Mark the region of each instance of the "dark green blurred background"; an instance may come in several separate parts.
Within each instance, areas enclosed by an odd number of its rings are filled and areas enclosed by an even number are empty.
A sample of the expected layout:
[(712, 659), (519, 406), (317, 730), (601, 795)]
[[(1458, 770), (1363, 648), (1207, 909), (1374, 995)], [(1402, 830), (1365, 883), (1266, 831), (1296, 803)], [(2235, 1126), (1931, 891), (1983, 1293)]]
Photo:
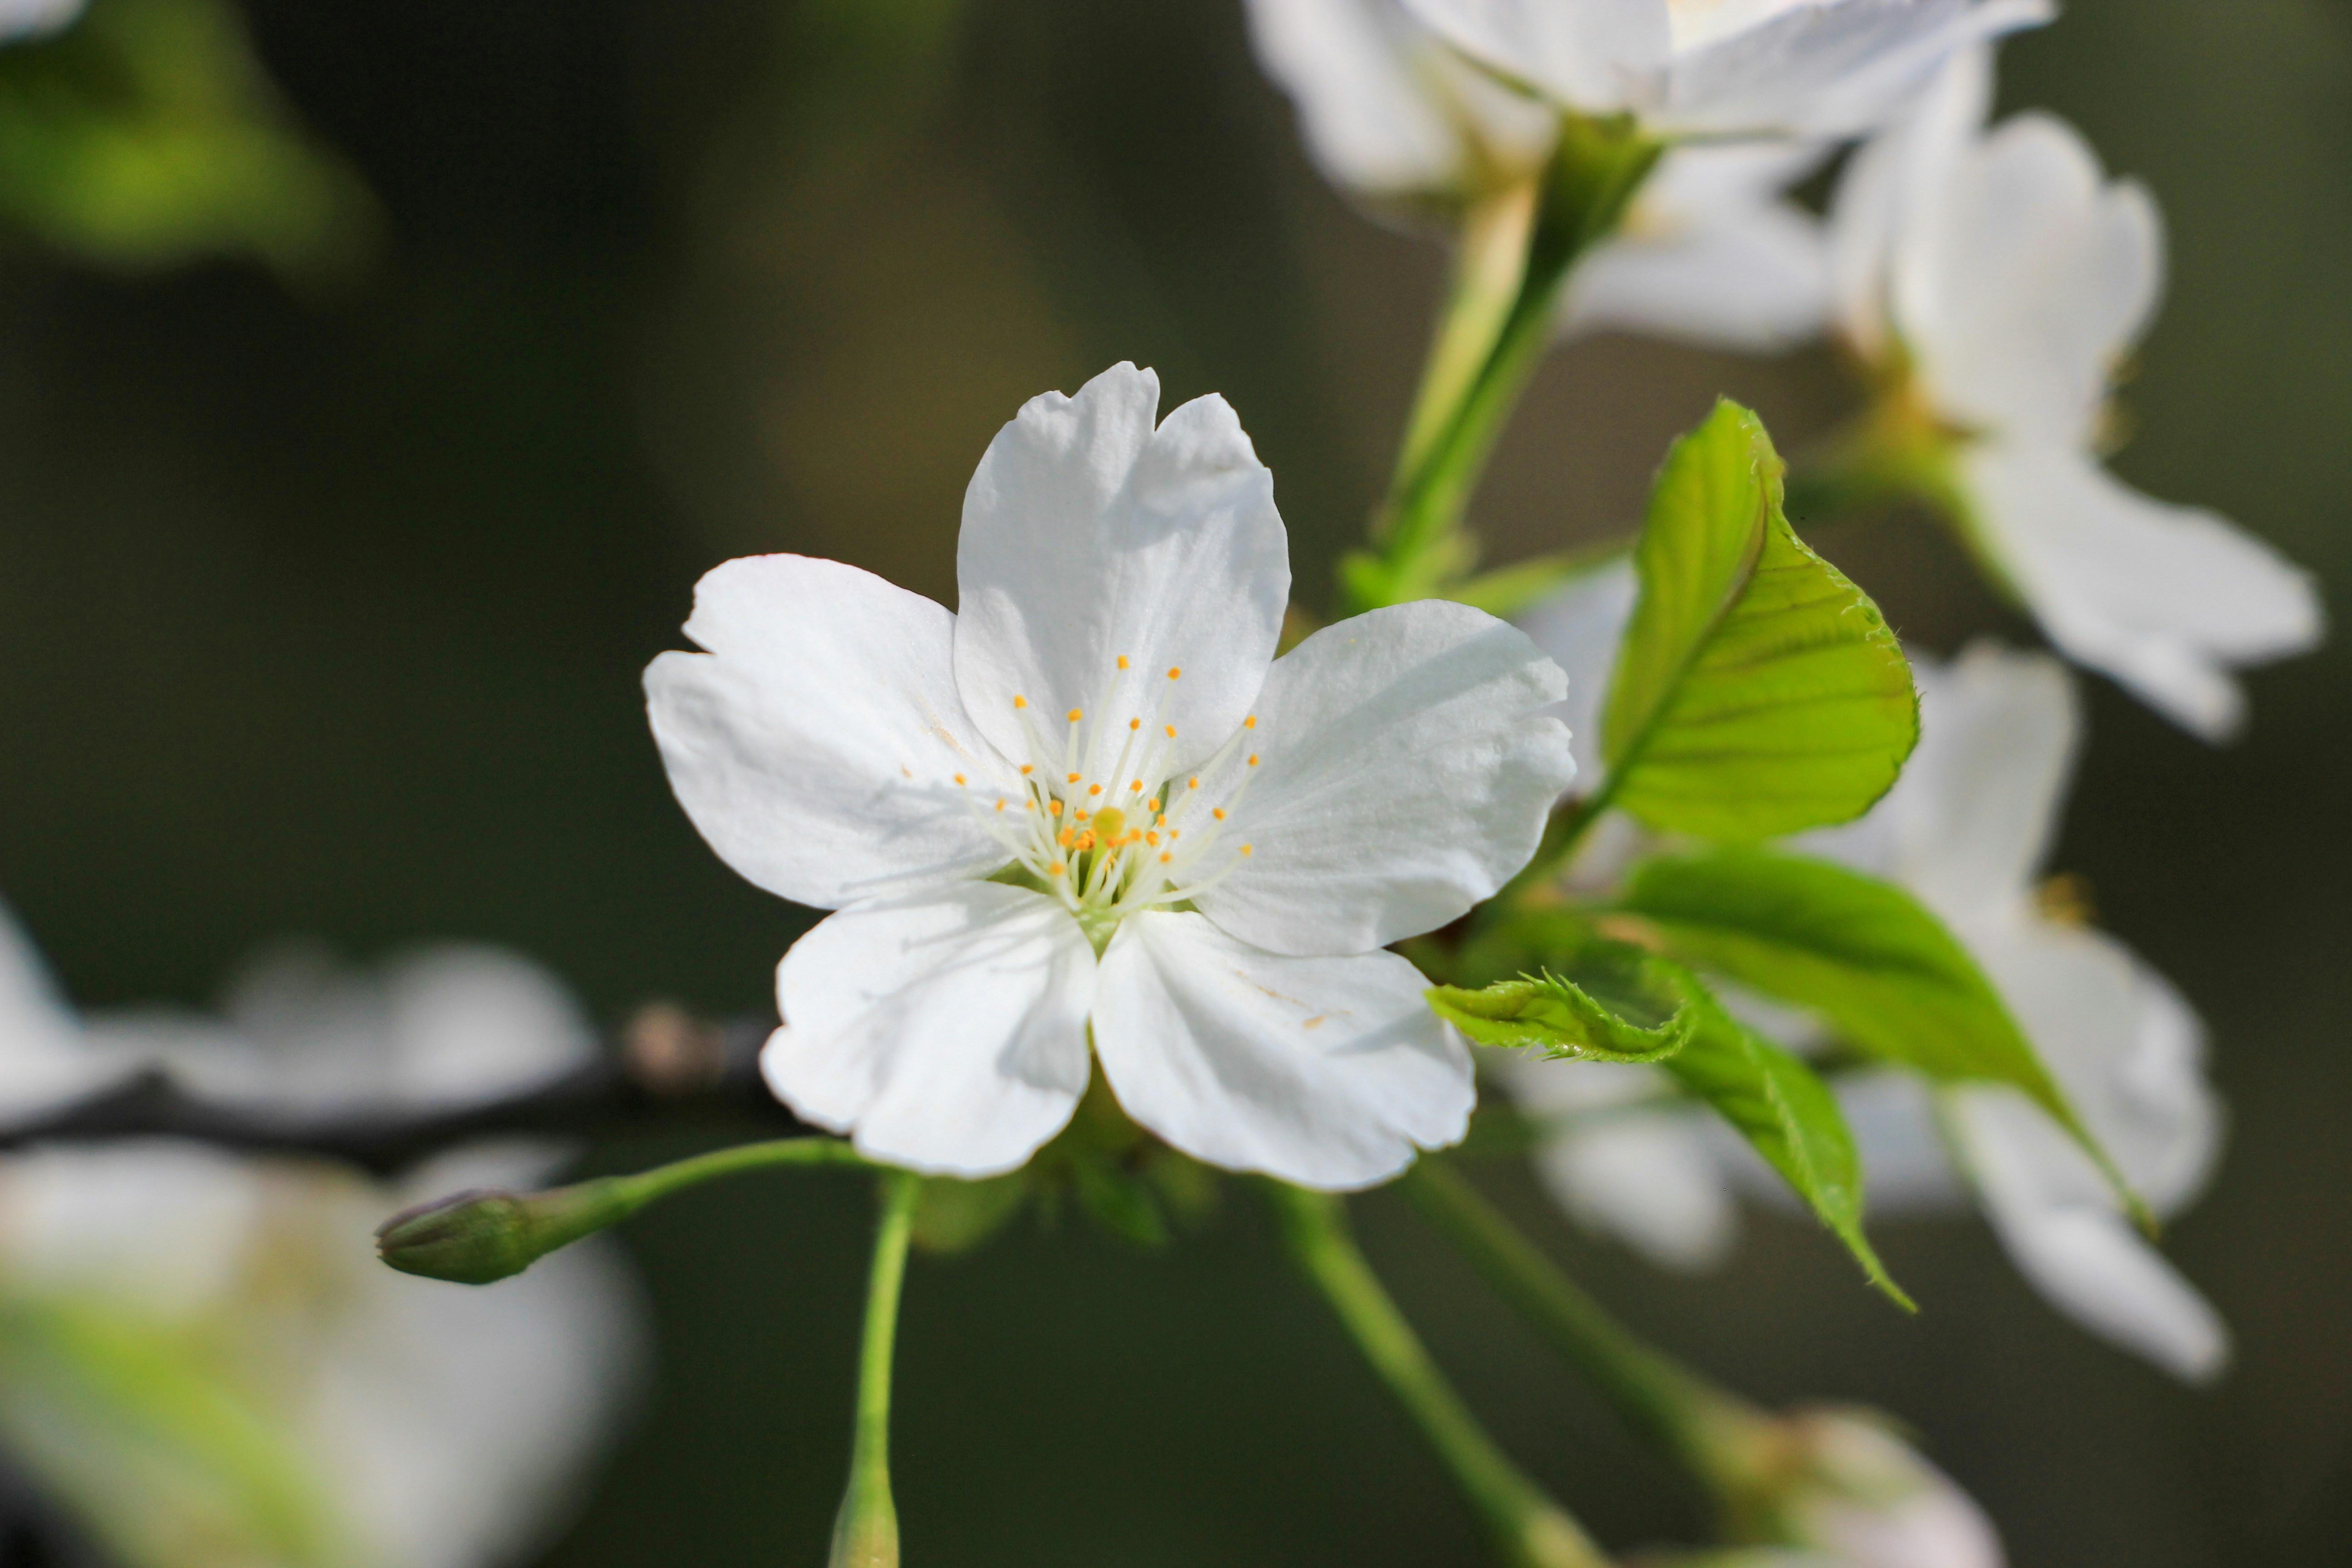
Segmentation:
[[(991, 434), (1028, 396), (1128, 357), (1160, 369), (1170, 401), (1223, 391), (1271, 465), (1310, 604), (1371, 502), (1410, 390), (1440, 263), (1433, 247), (1368, 224), (1318, 182), (1245, 49), (1236, 0), (747, 0), (256, 1), (260, 50), (296, 106), (363, 172), (389, 215), (382, 265), (356, 288), (304, 304), (240, 265), (130, 281), (71, 268), (13, 242), (0, 269), (0, 880), (80, 1002), (200, 998), (254, 942), (302, 930), (367, 953), (421, 936), (496, 939), (551, 963), (608, 1017), (656, 994), (725, 1012), (766, 1006), (772, 963), (806, 919), (724, 871), (670, 803), (642, 721), (638, 670), (677, 636), (696, 575), (725, 556), (777, 548), (845, 557), (948, 600), (961, 488)], [(2216, 1189), (2172, 1231), (2173, 1253), (2231, 1319), (2242, 1363), (2217, 1393), (2190, 1394), (2068, 1326), (2030, 1295), (1975, 1225), (1886, 1226), (1886, 1258), (1927, 1310), (1904, 1321), (1810, 1229), (1760, 1218), (1726, 1276), (1679, 1282), (1561, 1233), (1516, 1168), (1490, 1178), (1587, 1281), (1655, 1337), (1766, 1398), (1858, 1397), (1901, 1414), (1998, 1518), (2021, 1568), (2352, 1562), (2352, 1065), (2347, 654), (2343, 645), (2255, 679), (2251, 739), (2210, 752), (2101, 686), (2060, 863), (2091, 879), (2104, 919), (2176, 979), (2209, 1016), (2235, 1133)], [(911, 1562), (933, 1564), (1414, 1564), (1475, 1561), (1467, 1521), (1235, 1192), (1203, 1237), (1147, 1256), (1071, 1225), (914, 1273), (901, 1364), (898, 1489)], [(2352, 583), (2352, 5), (2313, 0), (2076, 0), (2063, 22), (2007, 51), (2003, 102), (2056, 108), (2159, 195), (2174, 233), (2172, 300), (2126, 397), (2139, 434), (2118, 466), (2148, 490), (2228, 511), (2345, 588)], [(632, 1227), (662, 1326), (660, 1390), (554, 1563), (815, 1563), (839, 1492), (868, 1200), (857, 1181), (810, 1175), (699, 1193)], [(1662, 446), (1721, 389), (1759, 404), (1787, 446), (1834, 420), (1847, 394), (1825, 353), (1760, 363), (1611, 339), (1559, 356), (1538, 383), (1478, 510), (1503, 556), (1603, 534), (1631, 517)], [(1369, 1246), (1504, 1441), (1617, 1545), (1696, 1532), (1696, 1507), (1389, 1198), (1360, 1205)], [(1945, 648), (2006, 620), (1936, 533), (1900, 521), (1821, 537), (1916, 639)]]

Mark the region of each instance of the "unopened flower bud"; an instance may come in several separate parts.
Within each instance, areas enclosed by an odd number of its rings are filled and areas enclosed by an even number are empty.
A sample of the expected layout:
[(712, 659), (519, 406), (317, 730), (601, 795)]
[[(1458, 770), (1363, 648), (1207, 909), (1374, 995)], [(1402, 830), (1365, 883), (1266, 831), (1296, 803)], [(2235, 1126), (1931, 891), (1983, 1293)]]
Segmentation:
[(1781, 1421), (1775, 1435), (1780, 1450), (1769, 1479), (1752, 1494), (1746, 1532), (1761, 1541), (1815, 1551), (1850, 1568), (2002, 1568), (2005, 1559), (1996, 1531), (1977, 1504), (1948, 1478), (1868, 1412), (1821, 1408), (1799, 1413)]
[(531, 1195), (499, 1189), (469, 1189), (406, 1209), (386, 1220), (376, 1231), (379, 1257), (393, 1268), (414, 1275), (475, 1285), (487, 1284), (519, 1274), (541, 1257), (624, 1218), (640, 1205), (609, 1181), (597, 1180)]

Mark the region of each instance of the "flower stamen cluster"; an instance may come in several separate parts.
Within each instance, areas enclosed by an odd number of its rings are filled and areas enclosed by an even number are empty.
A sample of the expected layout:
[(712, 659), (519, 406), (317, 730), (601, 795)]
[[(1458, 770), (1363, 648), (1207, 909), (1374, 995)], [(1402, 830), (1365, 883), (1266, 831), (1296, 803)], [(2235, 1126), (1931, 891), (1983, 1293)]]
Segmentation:
[[(962, 773), (954, 777), (981, 826), (1011, 854), (1015, 873), (1054, 895), (1081, 923), (1098, 950), (1121, 918), (1148, 909), (1181, 907), (1223, 880), (1255, 850), (1244, 842), (1215, 864), (1227, 819), (1257, 773), (1261, 755), (1249, 748), (1259, 721), (1251, 715), (1208, 761), (1180, 776), (1169, 771), (1179, 732), (1169, 719), (1181, 667), (1166, 669), (1156, 705), (1131, 658), (1121, 655), (1092, 710), (1071, 708), (1062, 744), (1055, 746), (1024, 695), (1012, 698), (1030, 757), (1015, 773), (979, 785)], [(1116, 754), (1105, 762), (1112, 737), (1120, 737)]]

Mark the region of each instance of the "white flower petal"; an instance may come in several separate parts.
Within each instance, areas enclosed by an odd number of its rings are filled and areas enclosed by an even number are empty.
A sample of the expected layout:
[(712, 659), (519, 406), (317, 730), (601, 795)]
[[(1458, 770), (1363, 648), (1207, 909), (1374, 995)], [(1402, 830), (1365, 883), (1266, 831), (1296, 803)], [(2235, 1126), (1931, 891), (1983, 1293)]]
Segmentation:
[(827, 910), (914, 883), (980, 874), (1012, 858), (977, 822), (953, 774), (992, 779), (1008, 773), (966, 719), (951, 674), (952, 616), (940, 605), (849, 565), (791, 554), (730, 561), (701, 579), (686, 631), (708, 654), (664, 653), (645, 673), (650, 719), (674, 792), (703, 837), (730, 866), (756, 885), (792, 900)]
[(1341, 187), (1379, 195), (1444, 192), (1470, 179), (1475, 159), (1531, 167), (1546, 154), (1555, 133), (1555, 116), (1546, 106), (1510, 91), (1440, 44), (1394, 0), (1251, 0), (1246, 8), (1254, 47), (1263, 68), (1293, 98), (1307, 150), (1325, 176)]
[(1033, 750), (1013, 700), (1024, 697), (1051, 743), (1061, 745), (1066, 711), (1110, 706), (1119, 721), (1091, 726), (1101, 744), (1091, 773), (1110, 765), (1130, 717), (1175, 726), (1179, 736), (1162, 773), (1190, 767), (1213, 752), (1242, 721), (1267, 673), (1290, 590), (1286, 535), (1273, 500), (1272, 481), (1228, 405), (1213, 395), (1183, 405), (1155, 429), (1157, 376), (1123, 363), (1093, 379), (1074, 398), (1050, 393), (1032, 400), (992, 443), (967, 489), (958, 557), (961, 605), (955, 630), (955, 676), (974, 721), (1004, 754), (1025, 759)]
[(1317, 960), (1278, 956), (1234, 940), (1197, 914), (1152, 911), (1125, 920), (1104, 955), (1094, 1013), (1095, 1047), (1107, 1078), (1129, 1115), (1178, 1148), (1212, 1163), (1327, 1190), (1363, 1187), (1394, 1175), (1422, 1149), (1449, 1145), (1463, 1137), (1475, 1096), (1466, 1047), (1426, 1005), (1424, 978), (1404, 959), (1384, 952)]
[(1828, 315), (1827, 266), (1821, 223), (1781, 197), (1781, 193), (1819, 161), (1820, 152), (1766, 144), (1684, 148), (1669, 153), (1640, 193), (1625, 226), (1575, 268), (1565, 296), (1564, 324), (1570, 331), (1617, 330), (1753, 353), (1778, 353), (1819, 333)]
[[(2060, 925), (2030, 914), (2009, 921), (1997, 935), (1967, 925), (1958, 928), (2087, 1126), (2145, 1200), (2162, 1215), (2177, 1212), (2200, 1191), (2219, 1153), (2221, 1108), (2203, 1072), (2203, 1026), (2173, 989), (2119, 942), (2101, 931)], [(2003, 1156), (2018, 1174), (2054, 1200), (2113, 1205), (2107, 1184), (2076, 1147), (2038, 1113), (2021, 1108), (2000, 1112)]]
[(2103, 1190), (2093, 1196), (2080, 1179), (2052, 1182), (2062, 1138), (2037, 1110), (2006, 1090), (1967, 1089), (1948, 1093), (1949, 1119), (1964, 1163), (1979, 1187), (1995, 1230), (2018, 1268), (2052, 1304), (2093, 1331), (2146, 1357), (2185, 1381), (2203, 1381), (2218, 1374), (2229, 1360), (2229, 1332), (2210, 1305), (2126, 1219)]
[(1575, 773), (1566, 729), (1538, 710), (1565, 695), (1565, 677), (1522, 632), (1479, 611), (1450, 602), (1428, 601), (1378, 609), (1316, 633), (1275, 665), (1259, 702), (1255, 738), (1264, 760), (1225, 836), (1253, 845), (1253, 855), (1234, 876), (1198, 896), (1199, 907), (1227, 931), (1262, 948), (1298, 955), (1364, 952), (1447, 923), (1495, 891), (1532, 856), (1550, 807)]
[(970, 883), (852, 906), (827, 918), (793, 945), (779, 969), (779, 1003), (785, 1022), (762, 1052), (761, 1068), (772, 1089), (805, 1120), (853, 1136), (860, 1152), (880, 1161), (935, 1173), (976, 1177), (1016, 1168), (1066, 1122), (1088, 1080), (1086, 1016), (1097, 986), (1095, 955), (1078, 925), (1061, 906), (1040, 894), (996, 883)]
[(1756, 23), (1735, 32), (1713, 31), (1675, 58), (1665, 100), (1648, 120), (1656, 128), (1683, 134), (1747, 132), (1836, 136), (1866, 131), (1879, 124), (1953, 53), (2000, 34), (2047, 21), (2056, 11), (2047, 0), (1819, 0), (1811, 4), (1769, 6)]
[(1566, 698), (1549, 710), (1568, 727), (1578, 783), (1588, 792), (1597, 788), (1601, 779), (1601, 718), (1621, 643), (1639, 595), (1639, 580), (1631, 554), (1622, 554), (1577, 576), (1524, 616), (1523, 626), (1540, 652), (1559, 665), (1568, 678)]
[[(1654, 1068), (1622, 1064), (1555, 1061), (1517, 1051), (1493, 1051), (1486, 1058), (1526, 1116), (1547, 1129), (1534, 1152), (1535, 1168), (1548, 1193), (1572, 1219), (1588, 1229), (1615, 1237), (1659, 1266), (1688, 1274), (1716, 1268), (1726, 1259), (1738, 1234), (1738, 1208), (1708, 1127), (1687, 1103), (1673, 1103), (1674, 1089)], [(1659, 1106), (1633, 1108), (1651, 1100), (1669, 1101)]]
[(1507, 76), (1528, 83), (1559, 102), (1591, 113), (1643, 107), (1659, 96), (1659, 79), (1672, 52), (1671, 6), (1666, 0), (1403, 0), (1422, 22), (1455, 47)]
[(1916, 203), (1941, 189), (1950, 166), (1964, 155), (1990, 110), (1993, 89), (1992, 50), (1986, 45), (1957, 49), (1908, 110), (1855, 153), (1841, 175), (1831, 204), (1828, 221), (1831, 280), (1840, 330), (1854, 351), (1869, 362), (1881, 359), (1892, 345), (1890, 274), (1906, 218)]
[(1407, 191), (1444, 186), (1458, 177), (1464, 159), (1460, 135), (1430, 99), (1415, 67), (1416, 37), (1426, 37), (1392, 0), (1249, 0), (1246, 9), (1252, 44), (1261, 66), (1295, 100), (1303, 138), (1318, 166), (1336, 185), (1374, 191)]
[(1968, 1195), (1948, 1153), (1936, 1119), (1932, 1091), (1919, 1074), (1901, 1069), (1874, 1069), (1842, 1076), (1835, 1080), (1837, 1098), (1862, 1161), (1868, 1212), (1873, 1218), (1899, 1214), (1945, 1214), (1966, 1207)]
[(2242, 721), (2242, 695), (2225, 671), (2308, 649), (2323, 637), (2323, 614), (2313, 580), (2266, 544), (2210, 511), (2157, 501), (2124, 486), (2084, 455), (2062, 447), (1988, 441), (1962, 453), (1963, 472), (1980, 539), (2057, 646), (2074, 659), (2105, 671), (2177, 722), (2209, 740), (2226, 738)]
[(2023, 901), (2054, 835), (2079, 737), (2080, 719), (2074, 690), (2063, 667), (2045, 656), (2014, 652), (1980, 641), (1948, 668), (1919, 653), (1909, 656), (1921, 700), (1921, 739), (1893, 791), (1859, 823), (1802, 837), (1803, 848), (1903, 883), (1949, 922), (1966, 922), (2005, 915)]
[(58, 993), (43, 961), (5, 905), (0, 903), (0, 1113), (23, 1114), (98, 1089), (120, 1073), (118, 1066), (83, 1049), (79, 1024)]
[(2160, 290), (2163, 243), (2159, 218), (2147, 193), (2132, 182), (2105, 183), (2095, 154), (2073, 128), (2045, 114), (2016, 115), (1944, 165), (1935, 186), (1918, 192), (1895, 257), (1895, 310), (1935, 406), (1956, 422), (2029, 440), (2078, 444), (2091, 434), (2115, 363), (2145, 323)]

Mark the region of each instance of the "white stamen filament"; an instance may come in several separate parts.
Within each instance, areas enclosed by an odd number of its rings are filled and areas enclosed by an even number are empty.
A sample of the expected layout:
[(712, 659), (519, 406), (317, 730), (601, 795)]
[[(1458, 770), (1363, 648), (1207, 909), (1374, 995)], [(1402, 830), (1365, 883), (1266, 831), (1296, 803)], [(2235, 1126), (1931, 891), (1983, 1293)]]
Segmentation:
[[(1015, 700), (1016, 719), (1029, 747), (1028, 765), (1013, 781), (981, 780), (985, 800), (966, 790), (967, 805), (990, 837), (1103, 940), (1109, 923), (1130, 913), (1182, 902), (1219, 884), (1244, 861), (1254, 845), (1226, 854), (1213, 871), (1204, 867), (1259, 767), (1254, 752), (1233, 779), (1236, 758), (1255, 741), (1254, 717), (1208, 760), (1182, 777), (1166, 774), (1178, 737), (1169, 720), (1181, 669), (1166, 670), (1164, 692), (1156, 705), (1121, 698), (1129, 674), (1154, 680), (1122, 656), (1092, 708), (1068, 710), (1066, 736), (1054, 745), (1024, 700)], [(1100, 726), (1115, 724), (1126, 730), (1108, 776), (1089, 777), (1111, 749)], [(1150, 734), (1143, 734), (1143, 710), (1155, 707)], [(1192, 821), (1213, 804), (1220, 807), (1209, 822)], [(1022, 802), (1018, 815), (1005, 809), (1013, 798)]]

